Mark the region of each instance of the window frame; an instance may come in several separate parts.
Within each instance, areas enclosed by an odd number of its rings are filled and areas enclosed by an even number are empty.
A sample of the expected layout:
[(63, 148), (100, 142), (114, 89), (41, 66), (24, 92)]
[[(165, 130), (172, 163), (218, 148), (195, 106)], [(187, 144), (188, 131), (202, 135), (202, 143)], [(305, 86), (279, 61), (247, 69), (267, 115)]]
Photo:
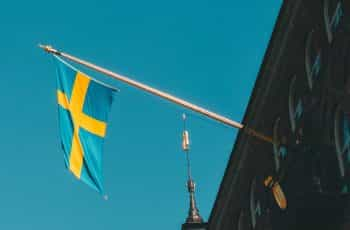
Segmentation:
[[(314, 82), (317, 77), (319, 77), (320, 71), (322, 65), (321, 60), (322, 62), (322, 49), (317, 50), (316, 53), (314, 60), (311, 60), (311, 47), (314, 35), (316, 33), (314, 29), (313, 29), (308, 33), (305, 46), (305, 68), (308, 85), (311, 91), (314, 87)], [(314, 74), (315, 70), (316, 68), (316, 74), (315, 72)]]
[(246, 224), (246, 215), (243, 209), (241, 209), (239, 213), (237, 224), (237, 226), (238, 230), (248, 230), (245, 228)]
[(340, 128), (340, 124), (341, 120), (340, 114), (343, 113), (343, 112), (340, 105), (338, 105), (335, 110), (334, 115), (334, 139), (336, 152), (338, 163), (340, 173), (341, 177), (345, 177), (345, 163), (343, 159), (343, 147), (341, 143), (341, 138), (340, 134), (341, 130), (339, 130)]
[(278, 130), (280, 123), (280, 117), (279, 117), (275, 120), (273, 128), (273, 151), (275, 166), (275, 171), (278, 172), (280, 168), (280, 161), (278, 157), (279, 149), (280, 145), (276, 144), (279, 143)]
[[(252, 229), (255, 229), (257, 222), (257, 215), (261, 216), (262, 214), (262, 205), (260, 200), (258, 199), (256, 199), (256, 194), (257, 182), (257, 178), (255, 177), (252, 181), (250, 185), (250, 190), (249, 205), (251, 220)], [(257, 209), (259, 210), (260, 214), (257, 214)], [(256, 200), (258, 201), (256, 205)]]
[[(327, 39), (330, 44), (333, 41), (334, 37), (334, 33), (336, 29), (337, 29), (339, 25), (344, 12), (343, 11), (342, 1), (338, 1), (337, 5), (334, 11), (332, 16), (330, 18), (329, 5), (329, 0), (324, 0), (324, 13), (323, 15), (324, 17), (325, 31), (326, 29)], [(333, 32), (334, 23), (337, 22), (334, 30)], [(340, 14), (339, 12), (340, 10)]]
[(288, 96), (288, 109), (289, 119), (291, 127), (292, 132), (295, 133), (297, 128), (297, 122), (295, 116), (296, 112), (296, 108), (301, 102), (301, 106), (302, 110), (299, 120), (303, 116), (304, 112), (304, 105), (301, 97), (298, 98), (298, 103), (296, 104), (295, 96), (295, 92), (296, 88), (295, 86), (297, 81), (297, 75), (293, 75), (292, 79), (290, 81)]
[[(285, 148), (285, 147), (286, 146), (281, 146), (279, 128), (280, 130), (281, 124), (281, 117), (277, 117), (273, 125), (273, 156), (275, 164), (275, 169), (276, 173), (280, 170), (281, 166), (281, 160), (282, 158), (280, 152), (281, 154), (281, 148)], [(289, 150), (285, 149), (286, 153), (287, 155)]]

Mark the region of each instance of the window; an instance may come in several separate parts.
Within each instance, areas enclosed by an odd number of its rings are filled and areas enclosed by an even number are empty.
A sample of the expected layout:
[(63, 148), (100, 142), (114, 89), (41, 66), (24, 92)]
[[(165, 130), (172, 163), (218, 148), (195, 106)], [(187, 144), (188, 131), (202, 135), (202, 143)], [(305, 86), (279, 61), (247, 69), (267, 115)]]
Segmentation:
[[(346, 93), (350, 93), (350, 44), (348, 38), (346, 41), (346, 46), (344, 46), (342, 47), (345, 52), (344, 65), (342, 62), (343, 66), (341, 67), (339, 67), (344, 69), (343, 78), (345, 80), (343, 80), (345, 88), (344, 89)], [(339, 53), (338, 54), (339, 56)]]
[(246, 214), (245, 216), (244, 210), (241, 210), (238, 218), (238, 230), (246, 230), (250, 228), (248, 228), (249, 224), (248, 222), (247, 224)]
[(295, 75), (290, 82), (289, 93), (289, 99), (288, 103), (289, 111), (289, 115), (292, 132), (294, 133), (303, 114), (304, 108), (302, 98), (298, 93), (296, 90), (296, 81), (297, 79)]
[(275, 164), (275, 168), (276, 172), (278, 172), (281, 166), (280, 167), (282, 161), (286, 158), (287, 154), (287, 149), (284, 142), (281, 146), (281, 143), (283, 141), (281, 138), (282, 134), (281, 133), (281, 119), (278, 117), (275, 122), (274, 124), (273, 131), (273, 138), (274, 142), (273, 145), (273, 151)]
[(258, 187), (256, 182), (256, 178), (254, 178), (251, 184), (250, 191), (250, 208), (251, 220), (252, 228), (255, 229), (255, 226), (256, 228), (258, 218), (262, 216), (261, 202), (259, 199)]
[(328, 42), (331, 43), (333, 39), (334, 35), (334, 34), (339, 26), (341, 20), (344, 13), (343, 11), (343, 7), (341, 1), (335, 1), (325, 0), (324, 3), (324, 20), (327, 36)]
[(315, 31), (313, 29), (308, 35), (307, 37), (305, 51), (305, 66), (308, 83), (310, 90), (312, 90), (314, 86), (315, 81), (319, 78), (321, 66), (321, 52), (320, 43), (317, 36)]
[(329, 55), (327, 63), (328, 67), (327, 76), (327, 88), (334, 89), (338, 93), (343, 93), (347, 92), (350, 93), (350, 44), (348, 36), (339, 36), (333, 43), (329, 51)]
[(341, 108), (339, 105), (335, 112), (335, 124), (334, 128), (335, 142), (337, 156), (340, 173), (341, 177), (345, 177), (345, 173), (346, 169), (345, 164), (346, 164), (350, 163), (350, 114), (344, 113)]

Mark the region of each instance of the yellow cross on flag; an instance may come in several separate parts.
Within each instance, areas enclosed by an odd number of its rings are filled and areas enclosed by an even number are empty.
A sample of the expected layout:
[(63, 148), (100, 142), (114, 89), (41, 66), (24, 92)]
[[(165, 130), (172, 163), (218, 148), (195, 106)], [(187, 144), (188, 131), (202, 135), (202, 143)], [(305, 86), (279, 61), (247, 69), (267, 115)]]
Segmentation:
[(66, 166), (76, 177), (101, 193), (103, 192), (102, 179), (102, 153), (103, 143), (106, 132), (108, 113), (113, 100), (113, 95), (114, 89), (103, 84), (78, 71), (58, 57), (56, 57), (58, 60), (57, 76), (58, 74), (57, 85), (57, 98), (59, 106), (59, 117), (61, 141), (64, 152), (64, 157)]

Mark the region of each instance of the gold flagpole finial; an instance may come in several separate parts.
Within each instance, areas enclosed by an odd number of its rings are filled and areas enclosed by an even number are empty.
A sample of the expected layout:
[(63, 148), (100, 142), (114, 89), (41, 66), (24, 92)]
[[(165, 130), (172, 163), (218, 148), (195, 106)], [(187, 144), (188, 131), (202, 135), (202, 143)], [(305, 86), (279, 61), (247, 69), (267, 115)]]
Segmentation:
[(49, 53), (54, 53), (52, 54), (60, 55), (60, 52), (55, 49), (51, 46), (49, 45), (45, 45), (39, 44), (40, 45), (37, 45), (45, 51)]

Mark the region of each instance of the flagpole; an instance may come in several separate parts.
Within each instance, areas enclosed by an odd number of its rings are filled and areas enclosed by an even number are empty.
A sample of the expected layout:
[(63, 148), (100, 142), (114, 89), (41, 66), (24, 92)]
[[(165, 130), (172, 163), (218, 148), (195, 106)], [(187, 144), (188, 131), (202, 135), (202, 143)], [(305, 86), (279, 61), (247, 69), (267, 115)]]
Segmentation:
[(248, 134), (256, 137), (260, 139), (271, 143), (273, 142), (272, 138), (258, 132), (248, 127), (246, 127), (242, 124), (225, 117), (216, 113), (210, 111), (199, 106), (195, 105), (180, 98), (171, 95), (167, 93), (146, 85), (106, 69), (98, 66), (89, 62), (85, 61), (66, 53), (57, 50), (50, 46), (46, 45), (39, 45), (39, 47), (49, 53), (59, 56), (63, 57), (69, 60), (80, 64), (99, 72), (130, 85), (150, 93), (177, 104), (194, 111), (206, 116), (219, 122), (223, 123), (227, 125), (235, 128), (242, 129)]

